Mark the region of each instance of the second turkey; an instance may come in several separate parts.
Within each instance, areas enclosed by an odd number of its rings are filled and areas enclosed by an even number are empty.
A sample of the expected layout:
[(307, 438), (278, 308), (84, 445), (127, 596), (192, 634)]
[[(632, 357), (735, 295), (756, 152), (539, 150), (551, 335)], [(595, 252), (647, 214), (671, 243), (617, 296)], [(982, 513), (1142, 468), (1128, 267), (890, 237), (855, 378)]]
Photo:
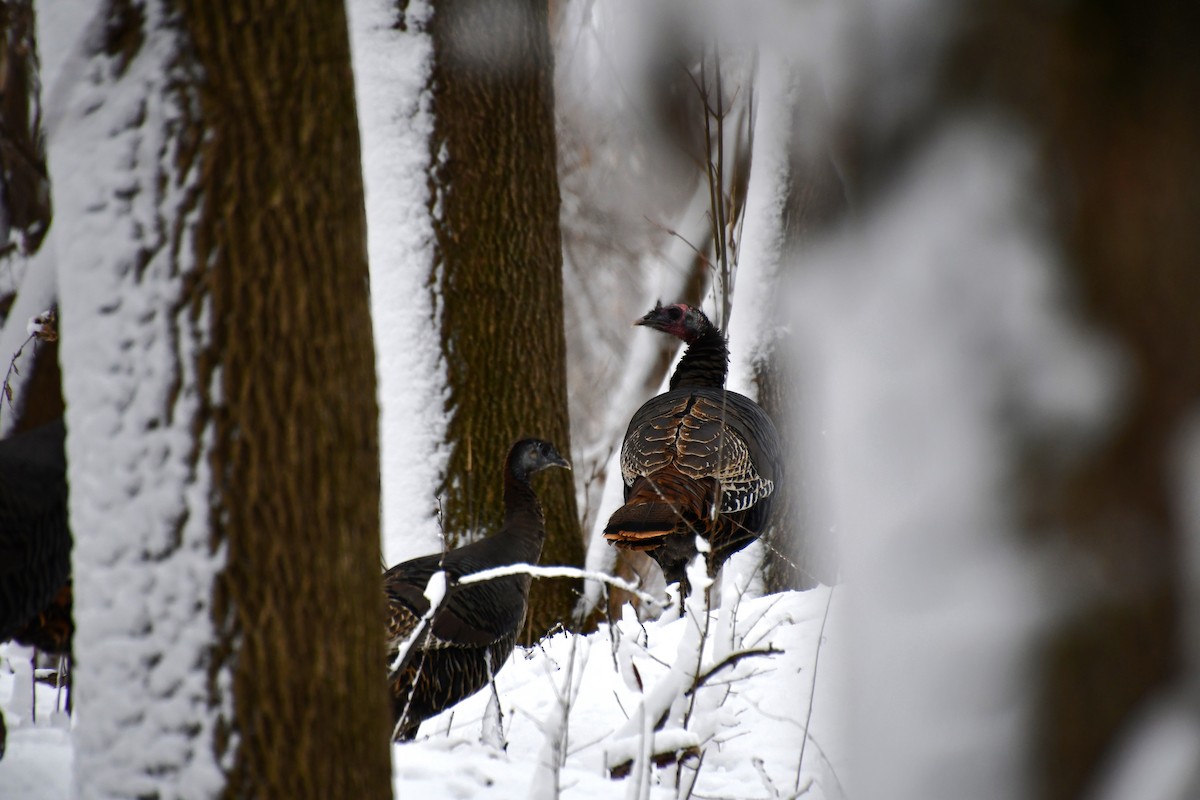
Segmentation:
[(746, 396), (725, 389), (730, 354), (725, 334), (699, 309), (682, 303), (663, 307), (662, 302), (635, 323), (681, 339), (688, 346), (669, 381), (669, 390), (645, 402), (632, 417), (621, 447), (621, 465), (625, 503), (611, 515), (603, 535), (617, 547), (645, 552), (659, 564), (667, 583), (679, 583), (682, 597), (691, 593), (686, 567), (698, 553), (697, 536), (708, 542), (707, 575), (714, 577), (729, 557), (758, 538), (770, 521), (772, 501), (783, 472), (779, 437), (774, 423), (758, 404)]

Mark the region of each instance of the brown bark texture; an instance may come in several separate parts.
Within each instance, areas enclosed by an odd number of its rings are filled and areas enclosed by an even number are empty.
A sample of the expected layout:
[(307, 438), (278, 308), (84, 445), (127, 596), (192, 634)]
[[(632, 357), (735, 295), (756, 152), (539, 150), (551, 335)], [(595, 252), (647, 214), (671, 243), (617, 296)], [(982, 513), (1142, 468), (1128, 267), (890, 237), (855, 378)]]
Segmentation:
[(201, 278), (195, 294), (210, 297), (214, 340), (200, 374), (220, 383), (211, 411), (216, 433), (213, 458), (214, 545), (227, 548), (227, 565), (217, 585), (214, 612), (221, 634), (216, 665), (232, 664), (233, 718), (217, 739), (230, 767), (224, 796), (270, 798), (390, 797), (390, 769), (379, 562), (379, 477), (373, 343), (370, 321), (363, 193), (347, 24), (342, 4), (266, 2), (218, 4), (198, 0), (180, 3), (183, 23), (192, 38), (200, 102), (193, 118), (195, 153), (202, 165), (200, 220), (195, 241)]
[(1035, 797), (1057, 800), (1088, 795), (1145, 701), (1181, 674), (1182, 529), (1174, 470), (1179, 437), (1200, 402), (1200, 317), (1195, 308), (1200, 292), (1200, 103), (1200, 50), (1194, 46), (1195, 14), (1186, 4), (1117, 2), (1048, 5), (1010, 0), (985, 0), (960, 12), (936, 86), (901, 124), (884, 136), (850, 127), (851, 163), (860, 189), (878, 187), (939, 122), (964, 109), (988, 109), (1037, 137), (1056, 236), (1081, 310), (1090, 323), (1110, 336), (1127, 360), (1124, 405), (1100, 444), (1085, 460), (1066, 463), (1041, 457), (1046, 442), (1031, 445), (1024, 474), (1026, 531), (1041, 546), (1061, 536), (1088, 557), (1104, 591), (1074, 599), (1074, 612), (1045, 633), (1035, 667), (1039, 686), (1035, 712)]
[[(31, 0), (11, 0), (0, 5), (0, 164), (0, 221), (0, 257), (6, 256), (18, 247), (26, 254), (37, 250), (49, 226), (51, 214), (51, 203), (41, 120), (39, 66), (35, 38), (33, 6)], [(7, 286), (0, 288), (0, 304), (4, 303)]]
[[(14, 0), (0, 4), (0, 275), (8, 276), (0, 281), (0, 321), (5, 322), (18, 290), (11, 261), (38, 251), (50, 223), (52, 214), (41, 113), (40, 70), (35, 37), (33, 6), (31, 0)], [(38, 342), (26, 345), (33, 350), (33, 368), (28, 376), (11, 376), (21, 389), (14, 389), (11, 406), (17, 409), (15, 431), (27, 430), (63, 416), (63, 408), (56, 342)], [(7, 353), (2, 356), (5, 368), (13, 353)], [(42, 269), (51, 267), (42, 261)]]
[[(436, 4), (430, 28), (434, 43), (435, 166), (433, 179), (443, 343), (448, 373), (451, 452), (442, 494), (443, 524), (452, 547), (496, 531), (503, 520), (501, 467), (510, 444), (524, 435), (551, 440), (564, 455), (569, 451), (558, 190), (553, 110), (552, 63), (546, 4), (530, 1), (495, 3), (478, 0), (448, 0)], [(534, 482), (546, 515), (547, 538), (541, 564), (582, 566), (583, 546), (570, 474), (553, 470)], [(560, 622), (566, 624), (578, 595), (578, 581), (539, 579), (533, 583), (525, 638), (536, 638)]]

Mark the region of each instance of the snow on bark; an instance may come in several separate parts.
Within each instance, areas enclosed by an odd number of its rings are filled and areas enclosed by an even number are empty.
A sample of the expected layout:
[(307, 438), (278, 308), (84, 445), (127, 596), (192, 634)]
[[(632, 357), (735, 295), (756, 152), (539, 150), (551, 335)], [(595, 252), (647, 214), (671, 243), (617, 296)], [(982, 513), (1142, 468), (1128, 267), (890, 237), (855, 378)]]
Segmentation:
[(843, 548), (847, 581), (856, 588), (847, 616), (856, 681), (849, 707), (863, 796), (934, 799), (971, 796), (983, 800), (1028, 797), (1030, 687), (1027, 672), (1039, 625), (1046, 620), (1048, 587), (1037, 584), (1039, 557), (1021, 544), (1019, 506), (1010, 495), (1024, 444), (1051, 429), (1059, 441), (1082, 443), (1106, 420), (1115, 399), (1114, 361), (1104, 343), (1065, 314), (1056, 255), (1036, 221), (1037, 192), (1029, 143), (1019, 134), (987, 121), (959, 119), (950, 121), (859, 229), (846, 232), (812, 261), (792, 297), (797, 313), (796, 340), (806, 381), (803, 439), (822, 449), (815, 461), (829, 482), (831, 511)]
[[(48, 159), (57, 208), (49, 242), (57, 262), (61, 301), (61, 356), (67, 414), (71, 522), (74, 533), (75, 694), (78, 717), (75, 731), (74, 784), (78, 798), (215, 796), (223, 781), (214, 753), (213, 736), (227, 675), (208, 675), (209, 649), (215, 637), (210, 611), (212, 587), (224, 555), (212, 552), (209, 521), (208, 429), (196, 430), (197, 410), (208, 387), (198, 385), (195, 356), (206, 340), (208, 316), (184, 294), (196, 267), (190, 237), (198, 163), (186, 174), (176, 170), (187, 119), (196, 117), (195, 76), (179, 64), (183, 35), (159, 3), (139, 7), (138, 16), (121, 18), (118, 6), (80, 1), (59, 16), (42, 16), (38, 33), (43, 50), (75, 65), (69, 70), (48, 69), (48, 74), (74, 76), (78, 81), (56, 80)], [(143, 35), (126, 48), (105, 47), (123, 24)], [(74, 19), (63, 29), (53, 27), (67, 16)]]
[[(12, 406), (19, 407), (21, 391), (25, 381), (33, 373), (32, 366), (36, 345), (29, 341), (33, 334), (28, 325), (33, 318), (42, 314), (53, 304), (57, 295), (56, 275), (52, 259), (47, 255), (49, 248), (43, 247), (30, 261), (23, 271), (18, 292), (0, 331), (0, 376), (8, 373), (8, 384), (13, 394)], [(10, 401), (5, 397), (0, 399), (0, 439), (9, 434), (16, 419), (15, 414), (9, 413)]]
[[(795, 105), (795, 65), (774, 49), (763, 49), (754, 88), (753, 154), (730, 318), (726, 331), (730, 342), (730, 365), (727, 388), (758, 400), (756, 377), (789, 322), (777, 300), (785, 241), (784, 211), (793, 176), (789, 167), (791, 151), (795, 144), (792, 133)], [(757, 576), (751, 592), (762, 595), (763, 545), (758, 540), (732, 556), (723, 569), (722, 576), (744, 586), (738, 576)]]
[(379, 389), (381, 442), (383, 545), (384, 560), (389, 565), (442, 548), (437, 516), (437, 493), (447, 463), (445, 402), (447, 394), (445, 370), (439, 343), (440, 315), (434, 290), (434, 237), (428, 177), (431, 166), (430, 139), (433, 127), (430, 84), (433, 48), (426, 26), (434, 9), (420, 0), (404, 5), (403, 26), (398, 26), (397, 3), (381, 0), (355, 0), (348, 5), (362, 149)]
[(730, 342), (730, 367), (726, 387), (753, 398), (757, 397), (755, 379), (756, 365), (768, 357), (769, 349), (789, 321), (779, 315), (779, 305), (775, 299), (778, 289), (778, 277), (785, 239), (783, 214), (791, 179), (789, 157), (793, 142), (791, 134), (794, 106), (793, 67), (780, 55), (768, 50), (762, 54), (755, 87), (754, 147), (732, 311), (726, 332)]

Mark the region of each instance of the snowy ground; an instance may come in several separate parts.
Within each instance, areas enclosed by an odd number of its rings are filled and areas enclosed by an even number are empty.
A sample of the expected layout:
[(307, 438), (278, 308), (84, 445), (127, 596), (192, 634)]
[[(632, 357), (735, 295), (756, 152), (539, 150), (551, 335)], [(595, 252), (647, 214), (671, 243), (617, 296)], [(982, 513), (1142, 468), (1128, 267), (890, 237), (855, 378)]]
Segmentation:
[[(616, 782), (607, 777), (607, 765), (639, 749), (644, 737), (624, 735), (643, 700), (672, 683), (671, 666), (695, 657), (686, 620), (640, 623), (629, 617), (615, 626), (583, 637), (561, 633), (528, 650), (518, 650), (497, 678), (506, 750), (482, 740), (489, 693), (481, 693), (424, 725), (417, 741), (393, 748), (396, 797), (465, 798), (535, 798), (560, 796), (570, 798), (664, 798), (688, 795), (675, 787), (676, 766), (657, 769)], [(696, 694), (686, 732), (676, 729), (664, 735), (681, 742), (698, 733), (703, 754), (690, 797), (739, 799), (790, 797), (809, 786), (804, 798), (838, 800), (843, 797), (845, 750), (836, 705), (843, 686), (829, 644), (838, 640), (837, 598), (825, 628), (802, 767), (797, 777), (822, 622), (832, 597), (829, 588), (761, 597), (738, 604), (731, 620), (715, 613), (710, 626), (705, 661), (711, 667), (733, 651), (775, 649), (778, 653), (744, 658), (714, 674)], [(12, 657), (0, 663), (0, 703), (9, 721), (8, 751), (0, 766), (0, 798), (7, 800), (56, 800), (70, 796), (71, 746), (62, 720), (41, 719), (33, 726), (27, 716), (28, 667)], [(564, 717), (560, 698), (571, 696), (566, 719), (565, 760), (555, 774), (556, 730)], [(39, 686), (38, 709), (53, 709), (54, 689)], [(676, 701), (675, 713), (687, 712), (687, 699)]]
[(70, 797), (72, 751), (66, 714), (55, 712), (57, 691), (52, 687), (41, 683), (36, 684), (36, 703), (37, 719), (33, 720), (33, 684), (30, 660), (31, 649), (9, 643), (0, 645), (0, 707), (3, 711), (8, 729), (7, 744), (4, 757), (0, 762), (0, 798), (7, 800), (57, 800)]

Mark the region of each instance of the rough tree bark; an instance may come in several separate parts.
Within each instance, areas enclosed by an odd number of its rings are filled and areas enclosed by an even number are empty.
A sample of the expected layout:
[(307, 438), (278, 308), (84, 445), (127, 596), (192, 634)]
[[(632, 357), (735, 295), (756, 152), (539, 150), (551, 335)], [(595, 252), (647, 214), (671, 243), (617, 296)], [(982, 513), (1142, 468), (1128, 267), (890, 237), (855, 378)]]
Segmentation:
[(219, 660), (234, 659), (234, 718), (223, 743), (233, 757), (225, 797), (390, 797), (379, 583), (379, 491), (374, 359), (369, 313), (363, 198), (347, 25), (341, 4), (262, 3), (224, 7), (185, 1), (182, 9), (205, 80), (200, 92), (199, 157), (203, 164), (201, 222), (196, 232), (197, 260), (210, 266), (196, 292), (210, 295), (216, 329), (201, 380), (219, 370), (221, 401), (213, 408), (216, 542), (228, 547), (228, 564), (219, 582), (213, 615), (224, 623)]
[(58, 202), (52, 240), (58, 250), (63, 300), (62, 348), (73, 527), (77, 530), (75, 557), (79, 722), (74, 733), (76, 790), (80, 797), (197, 796), (305, 798), (391, 796), (379, 575), (379, 483), (375, 392), (359, 147), (346, 20), (341, 3), (149, 3), (112, 0), (73, 9), (93, 26), (63, 83), (73, 94), (51, 136), (51, 172)]
[[(452, 545), (496, 530), (502, 521), (501, 466), (509, 445), (520, 436), (535, 435), (554, 442), (564, 454), (569, 451), (557, 173), (553, 111), (552, 62), (546, 4), (527, 0), (505, 3), (448, 0), (436, 4), (430, 28), (434, 42), (435, 155), (434, 203), (441, 210), (436, 229), (442, 310), (442, 336), (448, 371), (451, 450), (443, 492), (444, 526)], [(541, 563), (582, 566), (583, 547), (570, 475), (555, 473), (542, 479), (538, 488), (546, 516), (548, 534)], [(527, 635), (535, 638), (558, 622), (567, 623), (579, 589), (574, 581), (539, 580), (531, 593)]]

